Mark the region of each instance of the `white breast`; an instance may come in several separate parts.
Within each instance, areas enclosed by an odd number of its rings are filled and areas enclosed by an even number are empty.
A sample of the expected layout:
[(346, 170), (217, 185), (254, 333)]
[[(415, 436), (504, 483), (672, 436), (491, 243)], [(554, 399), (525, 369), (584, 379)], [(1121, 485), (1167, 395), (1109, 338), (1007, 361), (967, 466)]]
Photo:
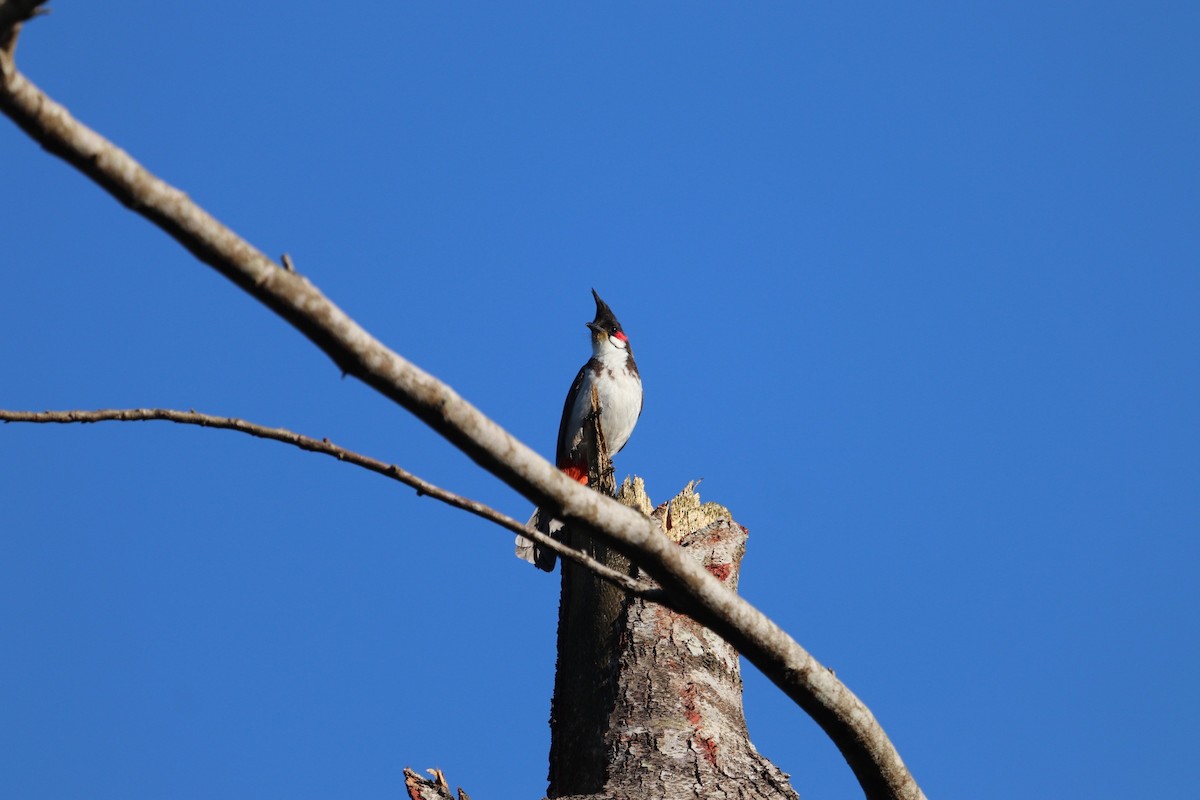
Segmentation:
[(620, 451), (628, 441), (638, 420), (642, 404), (642, 386), (639, 378), (625, 370), (623, 366), (619, 369), (606, 368), (597, 382), (601, 411), (601, 422), (610, 455), (614, 455)]
[(592, 386), (596, 386), (601, 410), (601, 424), (607, 444), (610, 456), (619, 452), (628, 441), (639, 417), (642, 405), (642, 385), (639, 377), (626, 369), (626, 352), (615, 351), (597, 354), (600, 368), (597, 372), (590, 368), (586, 369), (581, 390), (575, 399), (570, 417), (572, 427), (568, 441), (578, 441), (584, 419), (590, 411)]

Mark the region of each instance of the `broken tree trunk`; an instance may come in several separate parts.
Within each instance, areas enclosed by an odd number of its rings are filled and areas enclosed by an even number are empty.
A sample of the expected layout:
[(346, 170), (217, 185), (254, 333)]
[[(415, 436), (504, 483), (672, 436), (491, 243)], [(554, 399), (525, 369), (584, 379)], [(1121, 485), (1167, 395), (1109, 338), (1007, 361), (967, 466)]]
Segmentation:
[[(732, 647), (702, 625), (655, 603), (634, 599), (572, 563), (564, 563), (558, 639), (559, 653), (551, 722), (551, 746), (548, 797), (599, 800), (623, 798), (686, 798), (731, 796), (747, 800), (797, 798), (785, 774), (758, 753), (748, 738), (743, 709), (739, 657)], [(730, 588), (736, 589), (747, 534), (726, 509), (714, 503), (702, 504), (692, 485), (653, 512), (641, 480), (625, 480), (617, 499), (654, 517), (668, 535)], [(609, 565), (644, 578), (622, 555), (591, 542), (572, 540)], [(606, 481), (611, 492), (611, 467)]]
[[(563, 558), (555, 687), (551, 710), (551, 742), (547, 797), (559, 800), (693, 800), (698, 797), (736, 797), (740, 800), (799, 800), (786, 775), (756, 751), (749, 739), (743, 711), (739, 656), (732, 646), (702, 625), (657, 603), (633, 598), (577, 563)], [(593, 394), (593, 413), (578, 447), (597, 456), (590, 460), (588, 485), (653, 518), (666, 535), (735, 592), (748, 532), (734, 522), (728, 510), (714, 503), (702, 504), (692, 483), (671, 501), (654, 510), (640, 478), (626, 479), (618, 493)], [(567, 527), (560, 532), (564, 541), (610, 567), (650, 582), (622, 553)], [(411, 800), (454, 800), (440, 770), (431, 781), (406, 770), (406, 783)]]

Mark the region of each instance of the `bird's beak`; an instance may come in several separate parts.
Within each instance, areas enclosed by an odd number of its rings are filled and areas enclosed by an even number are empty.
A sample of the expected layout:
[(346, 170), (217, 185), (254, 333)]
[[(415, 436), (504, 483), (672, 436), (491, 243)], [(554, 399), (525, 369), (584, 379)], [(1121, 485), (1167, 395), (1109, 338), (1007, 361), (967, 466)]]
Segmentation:
[(601, 334), (605, 332), (602, 327), (598, 324), (594, 322), (589, 322), (584, 324), (595, 333)]

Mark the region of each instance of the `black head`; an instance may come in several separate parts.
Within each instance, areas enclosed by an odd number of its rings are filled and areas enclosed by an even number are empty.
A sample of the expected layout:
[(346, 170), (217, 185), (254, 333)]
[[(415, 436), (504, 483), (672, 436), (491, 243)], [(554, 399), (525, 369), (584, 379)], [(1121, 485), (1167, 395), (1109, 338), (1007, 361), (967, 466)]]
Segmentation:
[(598, 334), (605, 334), (624, 341), (628, 341), (619, 322), (608, 305), (601, 299), (593, 288), (592, 292), (596, 305), (596, 314), (594, 320), (586, 325)]

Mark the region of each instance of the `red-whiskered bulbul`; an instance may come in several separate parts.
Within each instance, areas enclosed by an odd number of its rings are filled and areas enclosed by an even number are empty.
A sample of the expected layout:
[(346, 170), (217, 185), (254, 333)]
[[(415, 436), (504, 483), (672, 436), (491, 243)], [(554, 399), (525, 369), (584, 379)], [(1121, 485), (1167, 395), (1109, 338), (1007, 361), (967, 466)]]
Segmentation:
[[(584, 422), (591, 412), (591, 392), (595, 386), (599, 402), (599, 424), (611, 456), (617, 454), (628, 441), (642, 410), (643, 402), (642, 384), (627, 336), (612, 311), (593, 289), (596, 308), (595, 319), (586, 325), (591, 331), (592, 357), (579, 371), (566, 397), (557, 439), (556, 466), (574, 480), (587, 485), (590, 454), (583, 451)], [(555, 552), (537, 546), (523, 535), (516, 538), (516, 555), (546, 571), (552, 571), (556, 558)], [(528, 523), (544, 533), (557, 534), (563, 525), (538, 509)]]

